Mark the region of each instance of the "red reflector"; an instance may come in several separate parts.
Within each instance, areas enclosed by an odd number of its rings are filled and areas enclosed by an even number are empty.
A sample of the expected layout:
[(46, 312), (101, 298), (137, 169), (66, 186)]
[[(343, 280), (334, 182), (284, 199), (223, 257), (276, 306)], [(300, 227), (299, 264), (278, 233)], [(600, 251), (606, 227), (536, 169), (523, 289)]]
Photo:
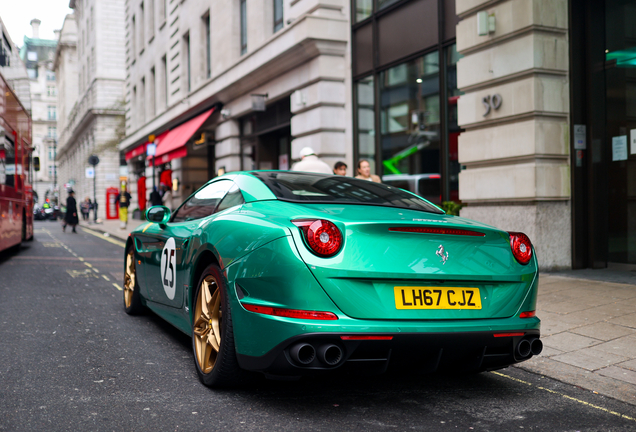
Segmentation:
[(485, 236), (485, 234), (483, 233), (460, 229), (446, 228), (419, 227), (418, 227), (394, 227), (389, 229), (389, 231), (401, 232), (418, 233), (442, 234), (451, 235), (481, 236)]
[(392, 340), (394, 336), (341, 336), (342, 341), (343, 340)]
[(276, 308), (242, 303), (242, 305), (247, 311), (263, 314), (283, 317), (304, 319), (323, 320), (337, 320), (338, 318), (336, 315), (330, 312), (310, 311)]
[(536, 311), (526, 311), (528, 312), (523, 312), (518, 316), (521, 318), (528, 318), (535, 317), (536, 315)]
[(516, 333), (501, 333), (493, 334), (494, 337), (511, 337), (520, 336), (524, 336), (525, 333), (523, 332), (518, 332)]

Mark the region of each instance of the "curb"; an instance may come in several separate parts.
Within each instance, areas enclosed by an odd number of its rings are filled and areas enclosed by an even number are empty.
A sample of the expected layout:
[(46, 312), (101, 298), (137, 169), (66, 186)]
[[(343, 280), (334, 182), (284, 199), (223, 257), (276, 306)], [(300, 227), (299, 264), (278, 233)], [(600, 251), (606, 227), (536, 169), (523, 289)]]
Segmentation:
[(98, 233), (103, 235), (106, 237), (111, 237), (118, 240), (125, 242), (126, 242), (127, 238), (127, 236), (122, 236), (114, 234), (94, 226), (88, 226), (80, 224), (79, 226), (84, 229)]

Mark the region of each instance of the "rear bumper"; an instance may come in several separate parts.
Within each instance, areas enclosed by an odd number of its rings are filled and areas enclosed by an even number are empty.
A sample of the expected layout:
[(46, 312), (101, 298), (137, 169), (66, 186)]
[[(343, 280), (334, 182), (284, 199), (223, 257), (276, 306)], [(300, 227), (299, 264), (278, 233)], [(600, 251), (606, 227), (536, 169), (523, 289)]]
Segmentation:
[[(518, 336), (495, 337), (500, 331), (389, 334), (385, 333), (372, 334), (332, 333), (312, 333), (295, 336), (283, 341), (264, 355), (256, 357), (237, 353), (239, 363), (242, 368), (275, 376), (299, 376), (325, 373), (346, 372), (380, 373), (390, 370), (399, 370), (405, 373), (429, 373), (439, 371), (479, 371), (499, 369), (532, 358), (532, 353), (524, 357), (519, 355), (516, 349), (521, 340), (539, 339), (539, 330), (509, 330), (505, 333), (524, 333)], [(293, 349), (303, 343), (314, 348), (316, 354), (314, 358), (305, 364), (299, 361)], [(339, 348), (341, 355), (336, 364), (328, 364), (320, 352), (332, 346)], [(343, 340), (342, 336), (392, 336), (391, 340)], [(337, 353), (338, 349), (332, 348), (333, 352)], [(307, 352), (311, 352), (311, 348), (306, 348)]]

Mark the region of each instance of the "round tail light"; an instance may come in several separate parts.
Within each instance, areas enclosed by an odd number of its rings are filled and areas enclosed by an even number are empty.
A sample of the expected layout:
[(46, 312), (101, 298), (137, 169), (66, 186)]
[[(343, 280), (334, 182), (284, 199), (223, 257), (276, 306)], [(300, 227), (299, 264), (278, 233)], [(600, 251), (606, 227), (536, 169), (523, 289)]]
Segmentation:
[(510, 244), (512, 251), (513, 255), (517, 261), (521, 264), (525, 265), (529, 263), (532, 257), (532, 245), (528, 236), (523, 233), (515, 232), (509, 232)]
[(330, 257), (336, 254), (340, 249), (342, 245), (342, 236), (339, 229), (332, 222), (325, 220), (296, 220), (291, 222), (302, 230), (306, 241), (313, 253), (321, 257)]

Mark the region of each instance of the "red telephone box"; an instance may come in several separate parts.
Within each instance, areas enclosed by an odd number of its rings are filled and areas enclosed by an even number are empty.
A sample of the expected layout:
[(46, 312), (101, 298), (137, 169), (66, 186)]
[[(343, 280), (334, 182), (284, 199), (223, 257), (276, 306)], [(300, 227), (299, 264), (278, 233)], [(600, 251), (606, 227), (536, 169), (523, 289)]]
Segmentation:
[(118, 210), (116, 200), (118, 193), (118, 189), (114, 187), (110, 187), (106, 189), (106, 219), (110, 220), (114, 219), (118, 219)]

